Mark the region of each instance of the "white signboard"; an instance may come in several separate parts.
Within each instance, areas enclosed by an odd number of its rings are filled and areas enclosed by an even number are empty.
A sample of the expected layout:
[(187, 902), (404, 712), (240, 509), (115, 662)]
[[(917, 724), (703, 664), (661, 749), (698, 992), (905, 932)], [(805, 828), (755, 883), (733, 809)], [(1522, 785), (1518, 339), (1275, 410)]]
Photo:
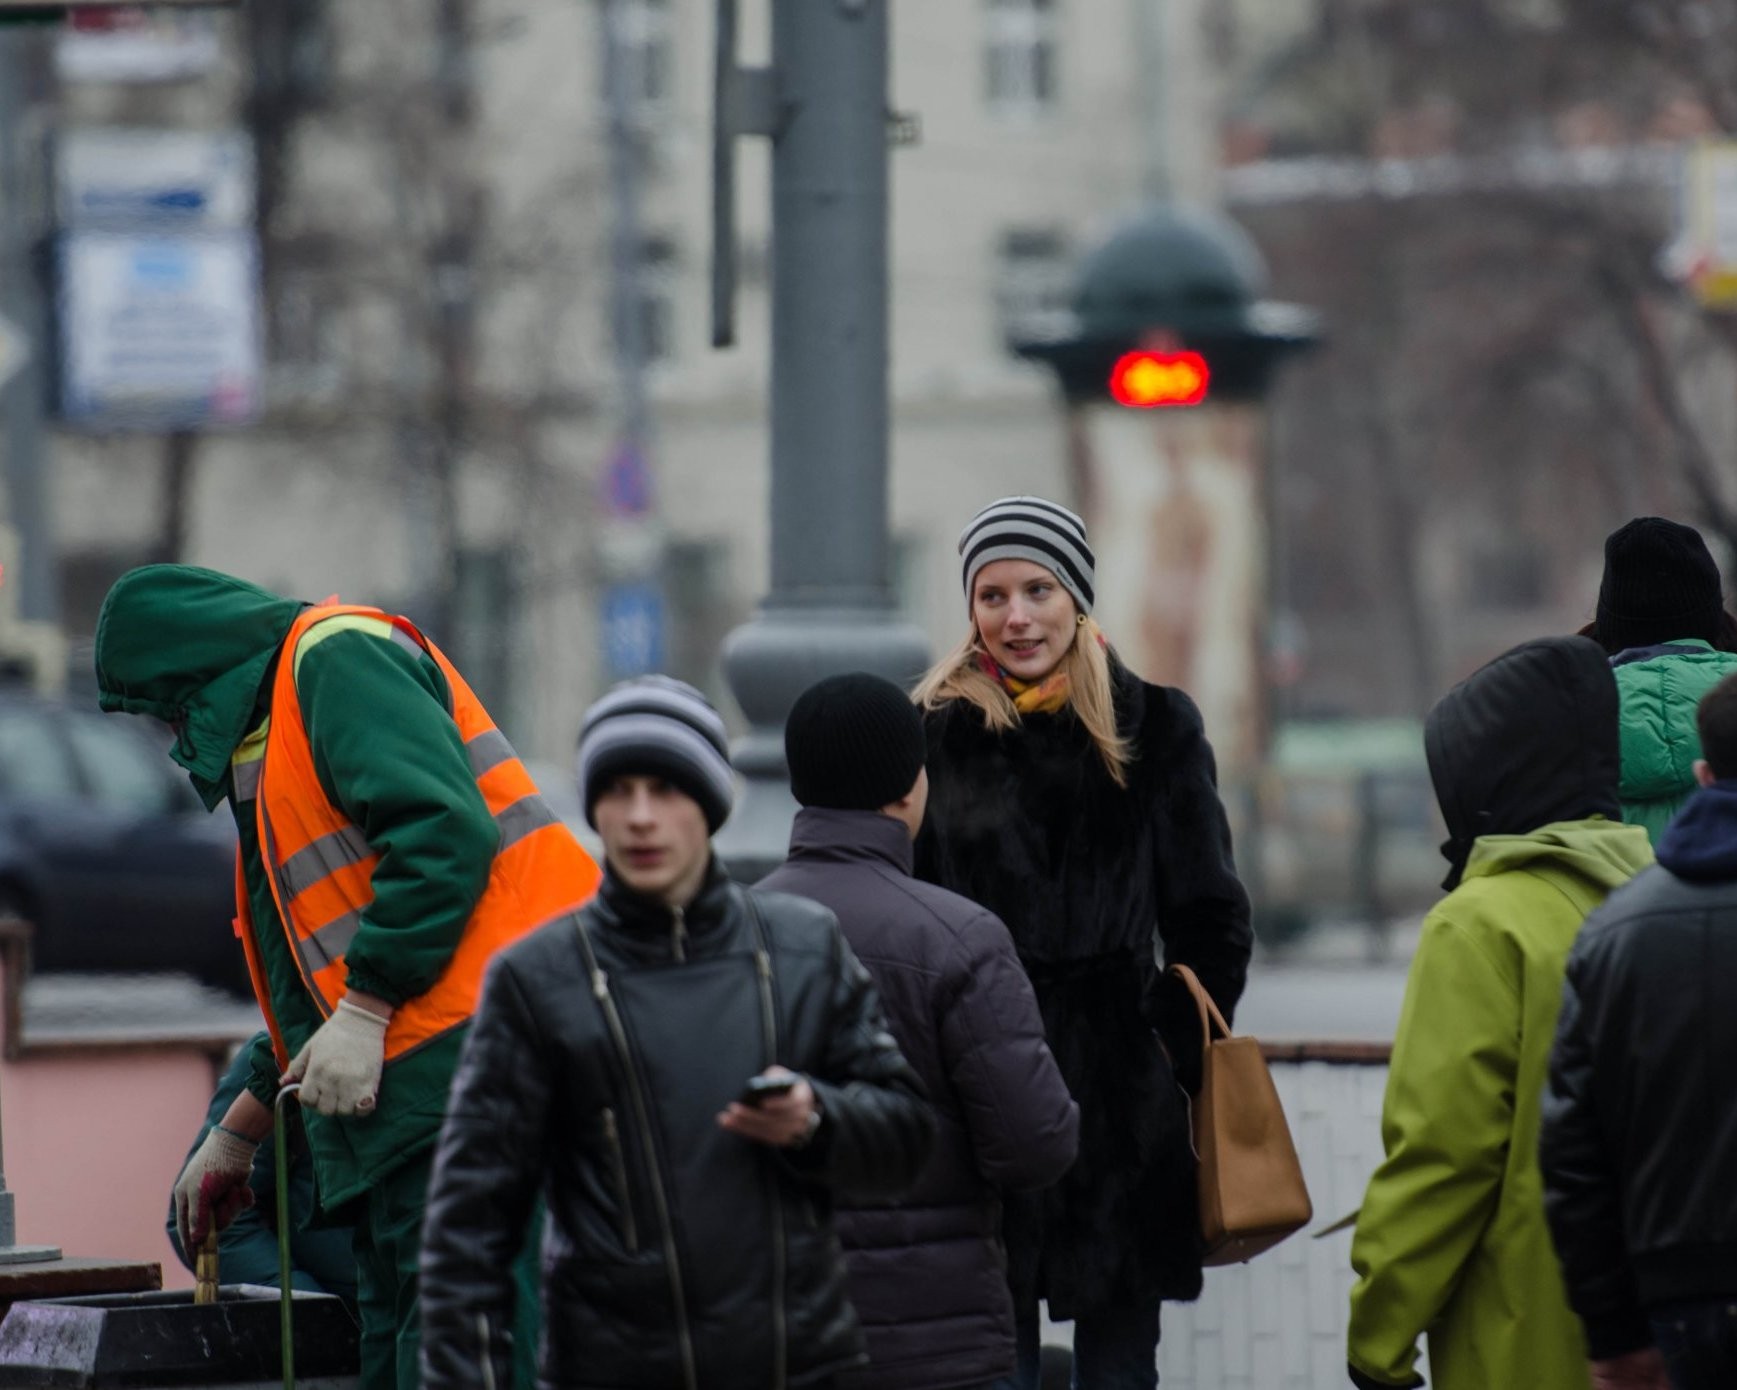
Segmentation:
[(59, 138), (56, 154), (59, 221), (66, 227), (115, 227), (240, 228), (252, 225), (254, 173), (251, 143), (245, 133), (234, 131), (169, 130), (134, 128), (70, 129)]
[(251, 234), (234, 232), (187, 236), (159, 236), (113, 232), (73, 232), (61, 245), (62, 411), (70, 422), (100, 429), (200, 428), (247, 423), (257, 415), (262, 387), (257, 256)]
[(214, 16), (204, 13), (188, 13), (141, 7), (97, 11), (82, 7), (56, 36), (55, 69), (63, 81), (145, 83), (177, 81), (204, 76), (216, 70), (222, 57)]

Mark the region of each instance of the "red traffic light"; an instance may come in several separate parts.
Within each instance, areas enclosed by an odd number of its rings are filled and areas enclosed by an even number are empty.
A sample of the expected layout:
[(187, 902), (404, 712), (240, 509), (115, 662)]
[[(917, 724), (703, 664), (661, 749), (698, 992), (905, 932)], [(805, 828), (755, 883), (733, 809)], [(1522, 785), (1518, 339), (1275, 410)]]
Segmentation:
[(1139, 350), (1127, 353), (1119, 358), (1112, 369), (1109, 380), (1109, 394), (1119, 405), (1141, 408), (1197, 405), (1206, 399), (1211, 371), (1200, 352)]

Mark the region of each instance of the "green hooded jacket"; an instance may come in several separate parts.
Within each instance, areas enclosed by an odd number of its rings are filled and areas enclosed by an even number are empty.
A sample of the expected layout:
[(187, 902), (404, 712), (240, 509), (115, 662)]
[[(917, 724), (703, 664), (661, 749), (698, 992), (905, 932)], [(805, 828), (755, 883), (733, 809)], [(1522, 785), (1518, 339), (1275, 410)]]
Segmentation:
[(1654, 846), (1665, 827), (1697, 787), (1692, 765), (1702, 754), (1695, 714), (1700, 700), (1717, 681), (1737, 671), (1737, 653), (1718, 652), (1703, 640), (1690, 638), (1619, 654), (1613, 666), (1620, 701), (1622, 820), (1645, 827)]
[(1586, 1390), (1589, 1380), (1582, 1333), (1570, 1309), (1545, 1222), (1538, 1156), (1541, 1099), (1569, 949), (1587, 913), (1653, 858), (1643, 830), (1596, 817), (1545, 825), (1529, 835), (1490, 835), (1474, 841), (1459, 885), (1427, 917), (1410, 972), (1392, 1054), (1381, 1125), (1386, 1158), (1370, 1181), (1355, 1229), (1348, 1355), (1351, 1366), (1382, 1385), (1416, 1386), (1417, 1339), (1427, 1331), (1432, 1374), (1437, 1390)]
[[(348, 629), (304, 645), (296, 684), (321, 787), (381, 854), (373, 876), (374, 897), (346, 954), (349, 987), (399, 1003), (426, 990), (442, 972), (487, 881), (500, 834), (476, 785), (457, 727), (447, 712), (448, 686), (436, 663), (363, 629)], [(114, 584), (98, 618), (95, 657), (102, 708), (152, 716), (178, 728), (171, 757), (186, 770), (209, 809), (229, 795), (229, 757), (266, 717), (279, 648), (303, 605), (228, 575), (194, 567), (158, 565), (132, 570)], [(391, 1062), (383, 1076), (378, 1107), (368, 1117), (305, 1116), (323, 1206), (335, 1210), (435, 1142), (464, 1030), (457, 1029)], [(245, 882), (274, 1014), (293, 1057), (322, 1021), (295, 964), (261, 860), (252, 802), (236, 813)], [(268, 1045), (256, 1048), (251, 1092), (270, 1105), (278, 1070)]]

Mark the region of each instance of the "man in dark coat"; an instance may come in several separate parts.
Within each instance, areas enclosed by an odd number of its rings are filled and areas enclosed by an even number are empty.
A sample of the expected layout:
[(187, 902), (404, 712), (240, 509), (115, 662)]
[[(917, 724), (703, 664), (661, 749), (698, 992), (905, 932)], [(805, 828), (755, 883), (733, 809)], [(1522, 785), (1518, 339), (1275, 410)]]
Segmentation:
[(793, 793), (802, 807), (793, 826), (790, 859), (759, 886), (813, 899), (836, 912), (847, 940), (878, 986), (895, 1036), (928, 1091), (938, 1121), (937, 1146), (917, 1183), (897, 1205), (845, 1198), (838, 1216), (854, 1303), (867, 1333), (871, 1365), (840, 1381), (851, 1390), (941, 1390), (985, 1384), (1014, 1370), (1013, 1310), (1000, 1235), (1000, 1192), (1042, 1188), (1064, 1173), (1078, 1150), (1078, 1112), (1045, 1041), (1036, 1001), (1005, 927), (994, 915), (963, 897), (911, 878), (912, 849), (927, 799), (925, 732), (917, 709), (895, 685), (869, 674), (824, 679), (797, 699), (784, 735)]
[(1584, 1328), (1596, 1386), (1670, 1385), (1686, 1390), (1737, 1385), (1737, 1209), (1730, 1192), (1737, 1161), (1737, 1093), (1730, 1059), (1737, 1055), (1737, 1013), (1730, 998), (1737, 975), (1737, 676), (1727, 676), (1703, 696), (1696, 714), (1704, 757), (1693, 765), (1700, 788), (1663, 832), (1655, 866), (1644, 870), (1587, 919), (1570, 954), (1544, 1104), (1541, 1151), (1546, 1213), (1571, 1303)]
[(829, 1211), (838, 1188), (891, 1196), (907, 1187), (925, 1163), (934, 1127), (919, 1084), (888, 1030), (872, 983), (822, 906), (733, 884), (711, 853), (710, 837), (728, 814), (733, 788), (722, 721), (695, 689), (655, 676), (618, 686), (586, 715), (578, 771), (587, 816), (604, 843), (607, 871), (597, 900), (497, 955), (459, 1068), (437, 1151), (422, 1249), (423, 1374), (426, 1390), (478, 1390), (507, 1383), (513, 1292), (511, 1257), (523, 1242), (540, 1192), (547, 1207), (539, 1383), (577, 1390), (740, 1390), (823, 1385), (865, 1359)]

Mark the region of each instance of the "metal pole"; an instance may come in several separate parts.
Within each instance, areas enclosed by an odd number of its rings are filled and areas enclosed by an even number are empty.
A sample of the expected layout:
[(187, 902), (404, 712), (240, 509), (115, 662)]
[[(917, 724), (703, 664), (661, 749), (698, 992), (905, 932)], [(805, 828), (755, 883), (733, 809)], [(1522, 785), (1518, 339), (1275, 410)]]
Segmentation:
[(609, 175), (612, 209), (610, 236), (611, 276), (611, 315), (618, 396), (619, 426), (623, 442), (635, 448), (643, 446), (647, 431), (645, 372), (648, 348), (642, 311), (643, 233), (641, 207), (641, 169), (635, 125), (636, 110), (627, 63), (629, 51), (624, 28), (628, 15), (628, 0), (603, 0), (603, 45)]
[(1139, 96), (1141, 105), (1143, 190), (1148, 200), (1157, 203), (1169, 202), (1174, 192), (1169, 142), (1173, 136), (1167, 119), (1168, 83), (1168, 0), (1133, 0), (1135, 9), (1136, 43), (1140, 58)]
[(39, 146), (32, 138), (30, 74), (45, 70), (44, 36), (32, 28), (0, 30), (0, 310), (29, 344), (29, 357), (9, 382), (0, 382), (0, 415), (4, 420), (6, 521), (16, 530), (19, 548), (18, 575), (6, 574), (5, 581), (17, 584), (18, 616), (28, 621), (55, 622), (60, 612), (45, 472), (46, 314), (36, 253), (43, 224)]
[[(31, 210), (39, 204), (29, 181), (35, 176), (29, 161), (27, 79), (42, 51), (39, 36), (29, 31), (0, 29), (0, 310), (27, 340), (30, 356), (9, 382), (0, 382), (0, 415), (4, 421), (6, 519), (16, 530), (19, 544), (18, 615), (27, 620), (54, 620), (58, 609), (43, 477), (43, 386), (44, 316), (33, 254), (34, 232)], [(14, 1194), (7, 1190), (0, 1153), (0, 1265), (59, 1259), (60, 1249), (47, 1246), (21, 1246), (16, 1243)]]
[(822, 675), (862, 669), (907, 682), (922, 670), (928, 652), (922, 633), (895, 618), (888, 573), (888, 275), (887, 0), (772, 0), (772, 83), (777, 109), (772, 158), (772, 262), (771, 589), (757, 617), (731, 634), (725, 645), (725, 674), (752, 727), (734, 751), (746, 787), (732, 818), (718, 837), (719, 848), (739, 876), (754, 877), (783, 860), (794, 806), (786, 784), (782, 724), (797, 695)]

